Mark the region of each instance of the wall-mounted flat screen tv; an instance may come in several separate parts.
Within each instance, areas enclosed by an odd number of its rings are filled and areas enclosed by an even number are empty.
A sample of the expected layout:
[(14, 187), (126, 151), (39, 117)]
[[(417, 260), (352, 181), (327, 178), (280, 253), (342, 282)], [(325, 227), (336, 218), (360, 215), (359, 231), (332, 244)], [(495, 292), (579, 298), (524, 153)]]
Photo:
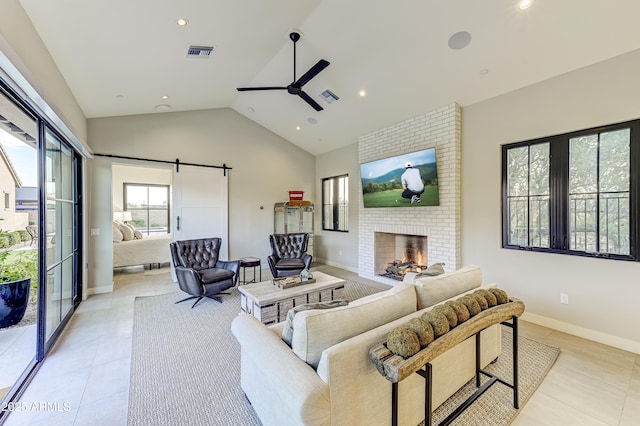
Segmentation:
[(429, 148), (424, 150), (395, 156), (360, 164), (360, 171), (364, 203), (364, 207), (406, 207), (439, 206), (438, 182), (436, 164), (436, 148)]

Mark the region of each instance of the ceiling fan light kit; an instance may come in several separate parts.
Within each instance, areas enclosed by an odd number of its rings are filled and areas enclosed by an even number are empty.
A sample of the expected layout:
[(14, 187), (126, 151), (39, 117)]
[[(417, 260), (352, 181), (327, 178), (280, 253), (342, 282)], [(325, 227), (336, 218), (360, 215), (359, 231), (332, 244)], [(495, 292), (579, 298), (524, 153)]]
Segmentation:
[(292, 95), (296, 95), (300, 97), (318, 112), (324, 109), (305, 92), (301, 88), (328, 66), (331, 64), (327, 60), (321, 59), (304, 74), (298, 79), (296, 79), (296, 44), (300, 37), (300, 33), (296, 32), (290, 32), (289, 37), (293, 43), (293, 51), (294, 55), (293, 62), (293, 82), (286, 87), (282, 86), (246, 87), (237, 88), (238, 91), (254, 91), (277, 90), (287, 90), (288, 93)]

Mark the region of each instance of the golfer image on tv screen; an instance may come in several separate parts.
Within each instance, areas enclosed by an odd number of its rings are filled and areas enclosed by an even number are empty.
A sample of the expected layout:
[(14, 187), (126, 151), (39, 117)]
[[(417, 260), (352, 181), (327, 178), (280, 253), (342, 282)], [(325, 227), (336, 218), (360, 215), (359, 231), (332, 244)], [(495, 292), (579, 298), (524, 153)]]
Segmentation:
[(401, 175), (402, 189), (403, 187), (402, 197), (405, 198), (410, 199), (411, 204), (420, 203), (421, 201), (420, 196), (424, 191), (424, 185), (419, 170), (413, 168), (411, 162), (407, 162), (405, 165), (405, 172)]
[(415, 207), (438, 206), (439, 202), (436, 152), (436, 148), (429, 148), (418, 151), (402, 154), (361, 163), (360, 168), (364, 207)]

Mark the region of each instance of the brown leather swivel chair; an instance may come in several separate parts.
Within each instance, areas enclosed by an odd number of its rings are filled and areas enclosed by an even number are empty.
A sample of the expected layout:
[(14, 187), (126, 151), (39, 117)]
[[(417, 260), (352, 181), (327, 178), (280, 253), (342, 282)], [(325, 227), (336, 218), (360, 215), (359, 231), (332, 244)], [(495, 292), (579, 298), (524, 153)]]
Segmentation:
[(269, 236), (272, 251), (272, 255), (268, 256), (267, 260), (272, 274), (274, 278), (290, 276), (299, 274), (304, 268), (309, 269), (312, 261), (312, 256), (305, 251), (307, 251), (309, 235), (308, 233), (296, 233), (294, 234), (274, 234)]
[(239, 271), (239, 261), (222, 261), (218, 259), (221, 242), (221, 237), (177, 241), (170, 243), (171, 254), (180, 290), (192, 295), (175, 303), (197, 298), (192, 308), (203, 298), (207, 297), (221, 303), (220, 294), (230, 294), (222, 292), (236, 285)]

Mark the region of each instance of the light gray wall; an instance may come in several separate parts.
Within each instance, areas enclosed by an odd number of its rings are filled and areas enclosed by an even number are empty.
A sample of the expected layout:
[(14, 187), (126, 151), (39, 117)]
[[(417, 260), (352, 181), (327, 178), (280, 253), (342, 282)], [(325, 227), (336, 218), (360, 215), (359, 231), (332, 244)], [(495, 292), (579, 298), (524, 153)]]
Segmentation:
[[(289, 190), (304, 190), (306, 199), (315, 199), (315, 157), (229, 108), (219, 109), (92, 119), (88, 120), (88, 132), (91, 149), (96, 153), (173, 161), (178, 157), (181, 162), (217, 165), (225, 164), (231, 168), (229, 178), (229, 255), (232, 260), (246, 256), (260, 257), (263, 262), (262, 268), (267, 268), (266, 259), (270, 252), (267, 236), (273, 232), (273, 207), (276, 202), (287, 201)], [(111, 211), (111, 174), (94, 174), (91, 184), (92, 202), (88, 213), (91, 228), (101, 228), (101, 236), (90, 238), (89, 256), (95, 263), (96, 255), (111, 247), (111, 217), (99, 213), (106, 210)], [(90, 288), (104, 286), (110, 279), (104, 270), (94, 274), (90, 271)]]
[(113, 288), (113, 269), (112, 230), (111, 226), (113, 214), (111, 193), (112, 185), (112, 165), (110, 160), (98, 157), (86, 161), (86, 172), (87, 180), (85, 186), (88, 191), (88, 195), (85, 199), (85, 210), (87, 214), (88, 228), (99, 231), (99, 235), (90, 235), (92, 231), (88, 232), (90, 236), (85, 239), (85, 245), (84, 249), (86, 254), (85, 263), (87, 267), (86, 274), (87, 287), (84, 296), (98, 293), (111, 292)]
[[(358, 157), (358, 144), (355, 143), (346, 147), (316, 157), (316, 191), (315, 204), (316, 208), (314, 250), (314, 256), (317, 261), (352, 271), (358, 272), (358, 239), (359, 183), (360, 177)], [(322, 231), (322, 179), (336, 176), (349, 174), (349, 232)]]
[[(527, 307), (525, 318), (568, 332), (640, 353), (640, 312), (637, 302), (640, 296), (640, 263), (588, 258), (567, 255), (535, 253), (501, 249), (501, 145), (586, 128), (640, 118), (640, 80), (637, 75), (640, 64), (640, 50), (464, 108), (462, 113), (463, 133), (462, 159), (463, 189), (462, 215), (463, 263), (482, 265), (486, 281), (494, 281), (513, 296), (523, 299)], [(569, 305), (559, 303), (559, 293), (569, 294)]]

